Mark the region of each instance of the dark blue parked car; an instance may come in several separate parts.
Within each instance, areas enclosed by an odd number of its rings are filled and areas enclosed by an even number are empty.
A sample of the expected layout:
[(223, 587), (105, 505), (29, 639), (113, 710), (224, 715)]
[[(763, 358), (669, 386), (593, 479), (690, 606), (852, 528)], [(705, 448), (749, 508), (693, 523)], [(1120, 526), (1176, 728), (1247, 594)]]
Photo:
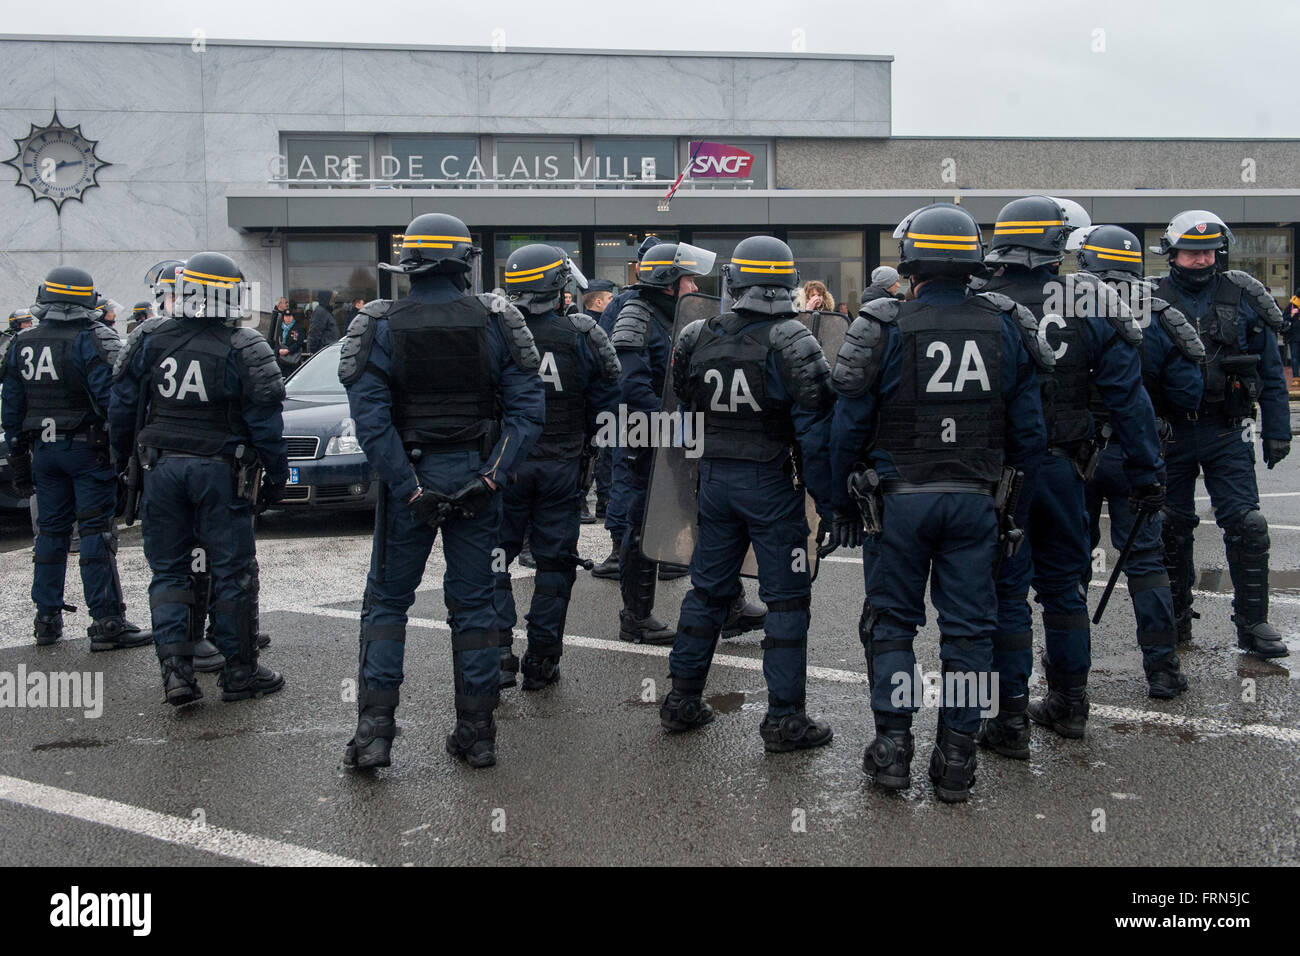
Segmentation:
[(311, 510), (374, 510), (379, 482), (356, 439), (345, 390), (338, 378), (341, 341), (324, 349), (296, 370), (287, 380), (283, 419), (291, 475), (284, 499), (277, 507), (288, 511)]

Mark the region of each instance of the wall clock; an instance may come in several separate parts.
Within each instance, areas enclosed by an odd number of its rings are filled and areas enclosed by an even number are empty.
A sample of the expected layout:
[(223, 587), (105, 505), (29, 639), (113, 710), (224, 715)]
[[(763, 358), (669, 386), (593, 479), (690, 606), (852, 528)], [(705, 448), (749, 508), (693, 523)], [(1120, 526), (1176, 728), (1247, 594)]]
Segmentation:
[(61, 123), (56, 111), (48, 124), (40, 127), (32, 124), (28, 135), (14, 140), (17, 150), (16, 155), (3, 162), (18, 171), (17, 185), (31, 189), (35, 203), (48, 198), (60, 212), (63, 203), (69, 200), (81, 201), (85, 192), (98, 184), (96, 178), (100, 170), (111, 165), (95, 156), (97, 141), (88, 140), (81, 132), (80, 126), (68, 127)]

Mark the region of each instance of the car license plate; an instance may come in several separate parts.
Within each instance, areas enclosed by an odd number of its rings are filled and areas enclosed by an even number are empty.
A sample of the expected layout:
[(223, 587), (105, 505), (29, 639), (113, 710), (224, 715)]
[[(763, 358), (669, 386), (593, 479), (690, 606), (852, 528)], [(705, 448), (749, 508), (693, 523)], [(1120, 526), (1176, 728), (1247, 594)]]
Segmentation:
[(296, 466), (289, 469), (289, 474), (288, 485), (297, 485), (299, 482), (299, 470)]

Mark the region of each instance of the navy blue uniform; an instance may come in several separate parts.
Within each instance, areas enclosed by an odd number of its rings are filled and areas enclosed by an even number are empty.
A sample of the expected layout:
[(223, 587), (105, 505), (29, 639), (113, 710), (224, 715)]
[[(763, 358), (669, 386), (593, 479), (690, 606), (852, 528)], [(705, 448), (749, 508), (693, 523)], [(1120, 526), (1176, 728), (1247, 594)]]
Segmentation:
[(63, 609), (67, 558), (74, 521), (81, 535), (80, 567), (85, 599), (95, 622), (121, 617), (125, 610), (116, 565), (116, 535), (113, 524), (117, 486), (109, 451), (105, 421), (110, 404), (112, 366), (121, 345), (115, 333), (91, 319), (92, 312), (76, 305), (56, 304), (48, 306), (39, 326), (17, 333), (7, 351), (3, 395), (3, 427), (12, 454), (30, 448), (38, 518), (31, 597), (40, 616), (57, 617)]
[[(354, 358), (358, 365), (353, 380), (340, 365), (359, 442), (384, 483), (386, 526), (377, 525), (361, 626), (361, 704), (396, 707), (402, 679), (407, 616), (437, 534), (428, 522), (415, 520), (406, 504), (418, 489), (449, 496), (480, 475), (503, 487), (523, 463), (542, 429), (545, 394), (535, 366), (524, 368), (516, 358), (498, 310), (486, 323), (488, 391), (500, 401), (499, 435), (493, 440), (441, 444), (404, 440), (395, 420), (403, 411), (390, 385), (394, 377), (394, 336), (389, 317), (371, 314), (373, 302), (351, 323), (344, 352), (356, 354), (352, 341), (371, 334), (368, 353)], [(441, 523), (445, 563), (444, 600), (449, 609), (458, 711), (491, 712), (498, 697), (500, 637), (494, 605), (493, 551), (500, 539), (501, 497), (495, 494), (473, 518), (451, 515)], [(415, 277), (408, 297), (391, 306), (464, 304), (468, 296), (443, 275)]]
[[(1171, 277), (1161, 280), (1156, 292), (1181, 310), (1196, 326), (1206, 350), (1204, 395), (1196, 412), (1172, 415), (1173, 435), (1168, 447), (1168, 496), (1165, 529), (1165, 553), (1180, 638), (1189, 638), (1193, 614), (1191, 589), (1196, 581), (1191, 534), (1199, 523), (1194, 501), (1196, 477), (1202, 474), (1224, 541), (1234, 585), (1234, 618), (1239, 628), (1267, 621), (1268, 525), (1261, 514), (1255, 472), (1254, 397), (1262, 415), (1261, 436), (1265, 441), (1290, 442), (1288, 394), (1275, 334), (1262, 313), (1277, 310), (1264, 289), (1243, 273), (1234, 274), (1244, 282), (1258, 286), (1259, 298), (1246, 293), (1226, 274), (1219, 273), (1200, 290), (1184, 288)], [(1224, 370), (1223, 360), (1259, 355), (1257, 369), (1239, 376)]]
[[(1032, 614), (1026, 598), (1031, 584), (1043, 609), (1047, 661), (1056, 672), (1084, 676), (1090, 667), (1090, 621), (1083, 579), (1090, 567), (1089, 528), (1084, 485), (1078, 465), (1084, 443), (1096, 433), (1089, 409), (1089, 387), (1095, 388), (1108, 413), (1124, 458), (1123, 474), (1134, 489), (1162, 481), (1163, 469), (1153, 409), (1142, 383), (1141, 353), (1136, 344), (1129, 344), (1101, 308), (1089, 308), (1090, 315), (1065, 321), (1056, 316), (1041, 327), (1056, 356), (1051, 407), (1046, 408), (1049, 452), (1028, 465), (1019, 510), (1027, 540), (1017, 553), (1002, 563), (997, 583), (998, 615), (993, 664), (1000, 674), (1000, 693), (1005, 699), (1025, 696), (1032, 667)], [(1003, 274), (984, 286), (1025, 304), (1042, 321), (1044, 292), (1066, 282), (1050, 267), (1026, 268), (1006, 265)], [(1128, 315), (1115, 321), (1134, 321)]]
[[(597, 430), (597, 415), (614, 409), (618, 399), (618, 363), (600, 327), (586, 328), (586, 323), (552, 312), (527, 318), (541, 357), (541, 379), (546, 389), (547, 410), (545, 425), (527, 460), (519, 466), (517, 479), (504, 489), (501, 540), (507, 566), (519, 554), (526, 528), (537, 567), (531, 608), (527, 618), (528, 653), (541, 657), (560, 657), (564, 623), (574, 577), (582, 492), (578, 486), (581, 450)], [(505, 641), (518, 620), (508, 569), (496, 575), (496, 624)]]
[[(237, 454), (255, 452), (268, 485), (283, 486), (289, 477), (282, 419), (283, 383), (270, 346), (254, 329), (229, 327), (214, 319), (163, 317), (144, 322), (131, 334), (115, 368), (109, 431), (115, 453), (124, 460), (137, 442), (149, 467), (144, 481), (141, 510), (144, 552), (153, 574), (149, 590), (155, 642), (160, 660), (191, 657), (203, 625), (195, 619), (197, 558), (201, 548), (211, 580), (211, 639), (227, 661), (255, 661), (257, 577), (252, 500), (236, 493), (233, 470)], [(143, 398), (149, 410), (144, 429), (136, 433), (137, 407)]]
[[(608, 500), (604, 525), (611, 535), (616, 546), (621, 547), (627, 527), (627, 498), (628, 476), (626, 463), (619, 448), (603, 448), (599, 459), (603, 464), (597, 466), (608, 470)], [(637, 294), (636, 287), (629, 287), (614, 296), (601, 314), (599, 321), (600, 326), (611, 339), (618, 314), (625, 302)]]
[[(939, 473), (905, 482), (893, 455), (878, 440), (881, 424), (899, 403), (904, 371), (903, 335), (896, 322), (871, 324), (883, 331), (866, 361), (876, 366), (866, 387), (849, 387), (852, 345), (866, 318), (857, 319), (837, 360), (834, 383), (838, 392), (831, 437), (832, 500), (837, 512), (853, 513), (857, 508), (846, 487), (856, 463), (867, 460), (885, 485), (883, 532), (867, 548), (873, 559), (865, 581), (876, 618), (868, 659), (873, 673), (872, 704), (879, 726), (909, 726), (918, 702), (893, 700), (897, 674), (911, 678), (917, 664), (912, 645), (918, 628), (925, 623), (924, 590), (928, 579), (939, 620), (943, 670), (987, 675), (992, 665), (992, 636), (996, 626), (993, 569), (998, 527), (989, 478), (968, 481), (960, 469), (945, 468), (971, 487), (968, 491), (923, 490)], [(967, 424), (958, 420), (953, 451), (964, 457), (992, 449), (988, 464), (995, 475), (1004, 463), (1021, 469), (1041, 455), (1046, 445), (1038, 375), (1013, 315), (988, 305), (989, 316), (999, 316), (994, 333), (1000, 354), (983, 359), (986, 377), (979, 404), (980, 412)], [(943, 317), (942, 307), (960, 306), (967, 300), (964, 283), (934, 278), (921, 285), (916, 302)], [(978, 706), (957, 706), (945, 693), (943, 721), (956, 732), (971, 733), (979, 726)], [(980, 419), (990, 431), (980, 438), (962, 437), (962, 428), (980, 428)], [(937, 384), (961, 399), (955, 380)], [(954, 354), (950, 380), (963, 360)], [(991, 402), (998, 406), (990, 418), (985, 406)]]
[[(1162, 541), (1163, 514), (1158, 512), (1146, 516), (1124, 567), (1137, 626), (1137, 638), (1148, 672), (1175, 653), (1176, 634), (1169, 580), (1165, 570)], [(1175, 415), (1193, 413), (1200, 403), (1204, 386), (1199, 364), (1185, 349), (1177, 346), (1165, 324), (1168, 313), (1162, 300), (1155, 300), (1152, 311), (1158, 310), (1144, 330), (1142, 360), (1144, 382), (1158, 417), (1166, 423)], [(1125, 457), (1121, 446), (1108, 444), (1087, 487), (1091, 547), (1096, 548), (1101, 539), (1100, 512), (1104, 502), (1108, 508), (1111, 541), (1117, 552), (1122, 549), (1139, 516), (1130, 502), (1131, 486), (1124, 470)], [(1176, 320), (1186, 327), (1186, 320), (1179, 314)]]
[[(693, 323), (683, 331), (673, 363), (690, 363), (674, 375), (674, 388), (685, 410), (704, 413), (698, 496), (698, 539), (691, 559), (691, 589), (682, 602), (677, 632), (669, 660), (674, 689), (697, 694), (703, 689), (720, 631), (739, 589), (738, 576), (751, 543), (758, 563), (759, 596), (767, 605), (762, 669), (768, 688), (768, 719), (774, 720), (803, 710), (811, 582), (804, 492), (794, 484), (789, 449), (797, 441), (802, 457), (803, 479), (820, 512), (830, 515), (829, 429), (834, 401), (824, 356), (811, 333), (796, 320), (734, 312), (718, 319)], [(733, 407), (753, 406), (753, 415), (733, 421), (721, 414), (710, 376), (730, 367), (733, 381), (723, 383), (724, 394), (736, 395), (736, 377), (747, 368), (736, 344), (744, 339), (752, 350), (765, 350), (760, 383), (750, 380), (747, 391), (754, 397)], [(636, 367), (627, 375), (635, 384), (624, 396), (647, 396), (643, 369)], [(792, 358), (799, 338), (810, 343), (807, 356)]]

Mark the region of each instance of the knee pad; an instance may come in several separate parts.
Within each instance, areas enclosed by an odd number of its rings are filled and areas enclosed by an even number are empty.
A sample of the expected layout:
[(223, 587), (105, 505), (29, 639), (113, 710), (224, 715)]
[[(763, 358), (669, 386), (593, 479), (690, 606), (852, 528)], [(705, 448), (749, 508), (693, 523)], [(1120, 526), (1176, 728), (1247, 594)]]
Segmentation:
[(41, 532), (36, 535), (33, 552), (33, 564), (65, 564), (71, 541), (71, 534), (52, 534)]
[(359, 668), (358, 673), (358, 703), (361, 708), (368, 706), (387, 706), (396, 707), (399, 702), (399, 693), (398, 689), (384, 690), (368, 688), (365, 676), (366, 659), (370, 645), (380, 641), (393, 641), (405, 644), (405, 627), (400, 625), (373, 625), (362, 623), (360, 634)]
[(1224, 530), (1225, 544), (1231, 547), (1239, 547), (1248, 553), (1258, 553), (1267, 551), (1270, 547), (1267, 521), (1259, 510), (1249, 510), (1229, 524)]
[(537, 567), (534, 594), (543, 594), (559, 598), (566, 601), (570, 598), (572, 586), (576, 578), (576, 569), (572, 560), (548, 555), (540, 555), (534, 552), (534, 557)]

